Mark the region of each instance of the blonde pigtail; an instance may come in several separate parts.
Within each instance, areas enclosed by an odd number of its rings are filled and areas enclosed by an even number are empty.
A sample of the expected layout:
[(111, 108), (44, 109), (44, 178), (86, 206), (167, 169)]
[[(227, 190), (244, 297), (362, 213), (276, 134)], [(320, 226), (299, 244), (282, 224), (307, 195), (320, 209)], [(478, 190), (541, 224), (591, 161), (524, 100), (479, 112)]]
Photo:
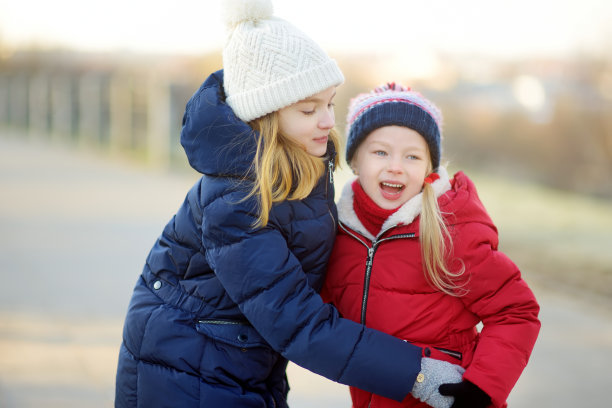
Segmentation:
[(447, 227), (442, 216), (435, 193), (433, 186), (429, 183), (425, 183), (423, 189), (423, 195), (420, 228), (420, 239), (421, 243), (424, 272), (426, 277), (434, 287), (444, 293), (454, 296), (460, 296), (466, 292), (461, 286), (457, 284), (457, 279), (464, 273), (464, 268), (456, 272), (452, 272), (448, 267), (446, 261), (447, 254), (452, 253), (452, 241)]

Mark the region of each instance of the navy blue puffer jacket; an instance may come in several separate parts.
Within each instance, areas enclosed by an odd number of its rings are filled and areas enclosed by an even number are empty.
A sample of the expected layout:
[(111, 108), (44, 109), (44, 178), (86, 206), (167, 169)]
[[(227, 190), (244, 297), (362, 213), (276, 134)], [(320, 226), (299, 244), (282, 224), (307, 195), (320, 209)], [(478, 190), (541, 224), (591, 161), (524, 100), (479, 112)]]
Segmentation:
[(286, 201), (273, 206), (267, 227), (252, 230), (251, 226), (257, 216), (255, 201), (244, 199), (250, 187), (246, 178), (254, 158), (255, 134), (249, 126), (238, 119), (224, 100), (221, 70), (210, 76), (188, 102), (183, 121), (181, 140), (192, 166), (203, 175), (188, 193), (184, 202), (152, 248), (141, 276), (136, 285), (127, 313), (119, 359), (116, 388), (116, 407), (285, 407), (288, 388), (285, 372), (287, 359), (328, 378), (401, 401), (410, 392), (420, 368), (421, 349), (395, 338), (340, 317), (334, 307), (323, 302), (317, 293), (321, 286), (336, 231), (336, 211), (330, 174), (324, 175), (307, 199)]

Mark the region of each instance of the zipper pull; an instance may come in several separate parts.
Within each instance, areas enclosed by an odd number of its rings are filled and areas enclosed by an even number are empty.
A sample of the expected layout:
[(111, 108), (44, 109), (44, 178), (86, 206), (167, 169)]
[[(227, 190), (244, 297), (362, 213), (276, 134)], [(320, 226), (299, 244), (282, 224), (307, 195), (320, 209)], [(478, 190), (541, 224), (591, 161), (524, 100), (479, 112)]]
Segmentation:
[(328, 163), (329, 179), (329, 181), (332, 185), (333, 183), (333, 175), (334, 165), (332, 160), (331, 159)]
[(367, 266), (371, 266), (373, 259), (374, 247), (370, 247), (369, 249), (368, 247), (368, 253)]

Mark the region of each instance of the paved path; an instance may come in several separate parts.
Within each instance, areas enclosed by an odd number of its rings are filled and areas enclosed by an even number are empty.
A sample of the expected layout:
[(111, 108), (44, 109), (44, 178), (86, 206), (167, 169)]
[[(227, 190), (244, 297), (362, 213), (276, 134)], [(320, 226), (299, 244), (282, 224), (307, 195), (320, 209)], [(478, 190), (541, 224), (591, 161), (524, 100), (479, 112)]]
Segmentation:
[[(111, 162), (93, 153), (79, 152), (35, 142), (25, 142), (0, 134), (0, 407), (112, 407), (115, 368), (123, 317), (131, 291), (150, 247), (197, 177), (187, 174), (177, 175), (140, 167), (124, 162)], [(543, 328), (530, 363), (509, 400), (511, 407), (588, 407), (607, 406), (612, 382), (612, 310), (588, 296), (569, 296), (531, 282), (542, 307)], [(292, 388), (290, 401), (293, 408), (350, 406), (346, 388), (291, 365), (289, 371)]]

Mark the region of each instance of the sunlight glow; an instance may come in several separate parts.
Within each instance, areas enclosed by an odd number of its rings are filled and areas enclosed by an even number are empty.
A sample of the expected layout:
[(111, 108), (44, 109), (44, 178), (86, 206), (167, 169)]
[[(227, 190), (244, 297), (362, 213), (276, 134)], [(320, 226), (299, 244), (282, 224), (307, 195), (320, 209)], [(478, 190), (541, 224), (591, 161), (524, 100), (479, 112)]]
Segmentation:
[(543, 86), (539, 80), (531, 76), (524, 75), (516, 78), (513, 84), (513, 92), (518, 102), (530, 111), (536, 111), (540, 110), (544, 107), (546, 100), (546, 93)]
[[(605, 0), (512, 0), (491, 1), (479, 0), (433, 0), (426, 2), (411, 0), (379, 0), (375, 2), (312, 0), (298, 5), (294, 0), (273, 0), (276, 15), (292, 22), (331, 52), (394, 52), (410, 56), (412, 51), (425, 49), (435, 52), (459, 54), (479, 53), (506, 58), (522, 55), (559, 54), (590, 51), (606, 54), (612, 41), (612, 2)], [(225, 28), (220, 16), (221, 0), (176, 0), (172, 2), (151, 0), (93, 0), (89, 1), (57, 0), (50, 2), (39, 0), (0, 0), (0, 47), (67, 47), (85, 51), (122, 50), (153, 52), (198, 54), (221, 48), (225, 38)]]

